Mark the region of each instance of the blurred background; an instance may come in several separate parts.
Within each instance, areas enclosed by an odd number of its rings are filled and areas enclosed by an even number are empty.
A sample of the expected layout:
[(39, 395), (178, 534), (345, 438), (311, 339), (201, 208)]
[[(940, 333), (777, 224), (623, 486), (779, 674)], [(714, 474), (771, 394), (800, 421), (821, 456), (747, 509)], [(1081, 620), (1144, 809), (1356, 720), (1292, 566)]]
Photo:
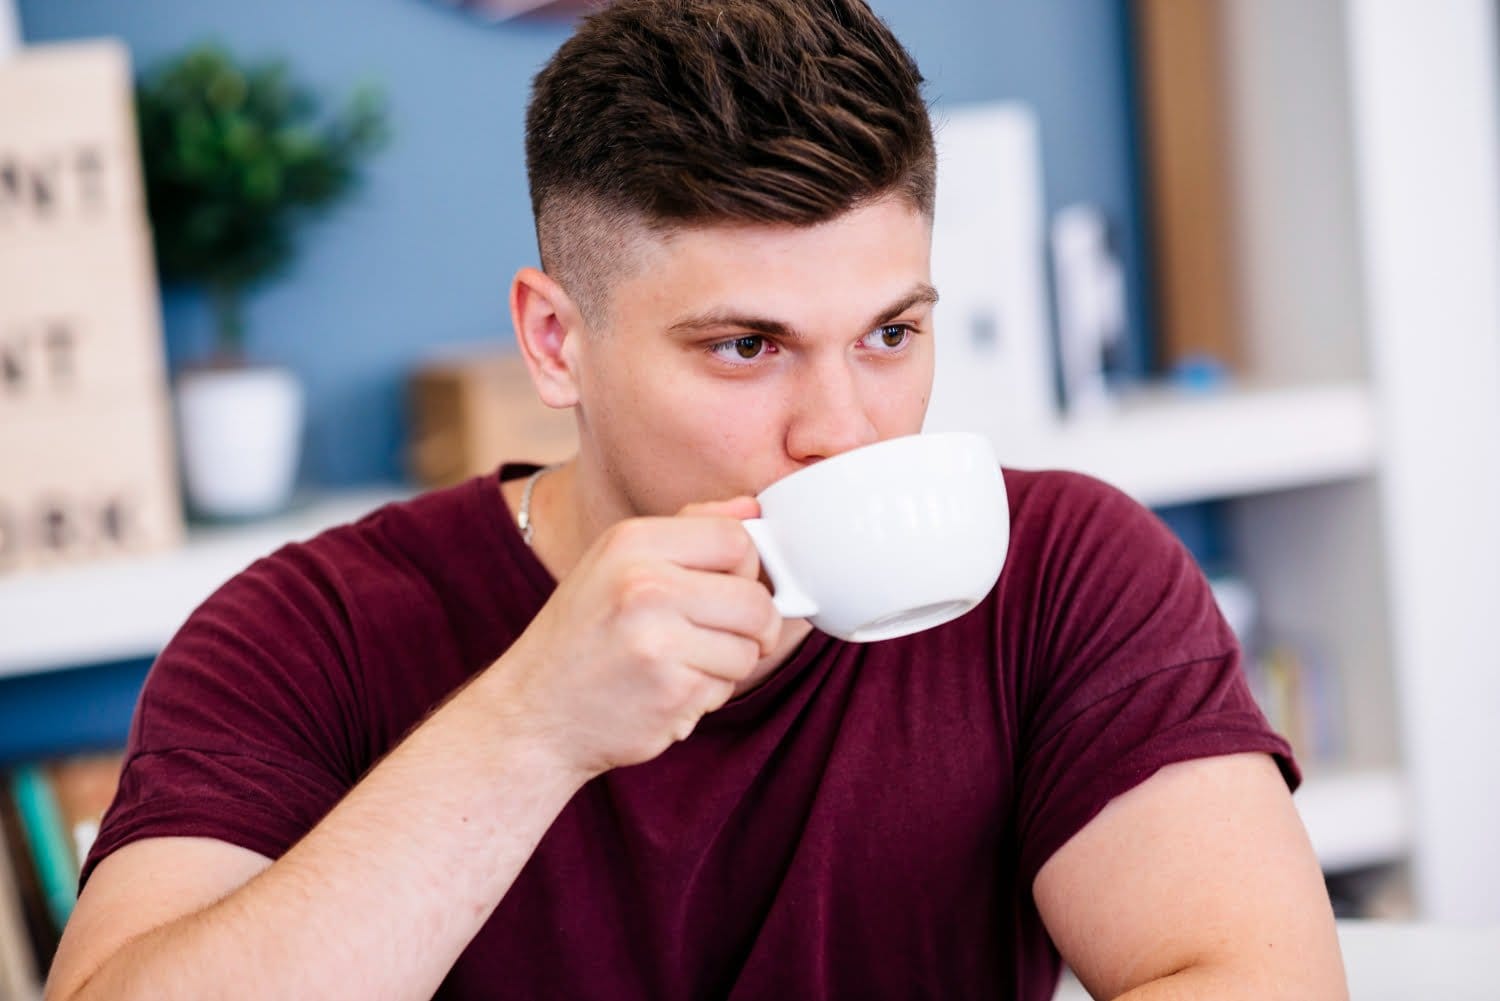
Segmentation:
[[(1297, 796), (1341, 915), (1500, 925), (1499, 661), (1489, 626), (1500, 607), (1500, 240), (1496, 12), (1485, 0), (1402, 5), (1358, 0), (871, 0), (922, 66), (939, 130), (940, 180), (934, 243), (941, 367), (929, 426), (983, 429), (1011, 466), (1076, 468), (1114, 482), (1157, 510), (1200, 560), (1246, 648), (1245, 669), (1269, 719), (1294, 742), (1309, 780)], [(70, 872), (108, 795), (136, 693), (153, 656), (198, 601), (257, 556), (399, 497), (491, 469), (501, 458), (550, 459), (570, 447), (569, 418), (541, 411), (513, 357), (506, 300), (511, 274), (537, 259), (521, 146), (529, 80), (567, 35), (580, 4), (530, 2), (137, 0), (0, 0), (0, 757), (12, 874), (23, 948), (43, 963), (66, 916)]]

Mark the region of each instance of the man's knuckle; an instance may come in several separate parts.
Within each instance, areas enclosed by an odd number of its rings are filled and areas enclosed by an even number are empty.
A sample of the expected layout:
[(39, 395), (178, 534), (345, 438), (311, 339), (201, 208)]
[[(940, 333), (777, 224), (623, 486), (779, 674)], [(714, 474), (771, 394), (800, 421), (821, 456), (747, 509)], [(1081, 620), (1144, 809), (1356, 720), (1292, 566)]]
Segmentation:
[[(622, 645), (630, 660), (643, 665), (658, 665), (665, 659), (665, 646), (658, 631), (642, 625), (628, 631)], [(653, 673), (652, 677), (659, 677)]]
[(656, 570), (648, 566), (634, 565), (622, 571), (615, 588), (616, 604), (620, 612), (630, 614), (659, 607), (669, 601), (671, 594), (671, 586)]
[(687, 672), (681, 672), (668, 677), (663, 677), (659, 689), (661, 697), (660, 705), (663, 711), (671, 715), (678, 715), (684, 706), (691, 705), (696, 691), (696, 679), (689, 676)]

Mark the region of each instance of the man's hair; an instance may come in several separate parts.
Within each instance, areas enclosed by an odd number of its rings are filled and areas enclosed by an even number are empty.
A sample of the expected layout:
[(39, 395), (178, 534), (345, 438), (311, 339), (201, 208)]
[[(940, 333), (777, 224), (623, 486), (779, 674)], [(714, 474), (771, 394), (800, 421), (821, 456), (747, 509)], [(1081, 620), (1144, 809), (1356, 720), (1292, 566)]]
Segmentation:
[(612, 276), (628, 256), (630, 235), (696, 225), (747, 224), (814, 225), (887, 195), (903, 195), (916, 210), (932, 216), (936, 168), (932, 132), (916, 63), (864, 0), (619, 0), (587, 18), (536, 77), (527, 117), (527, 166), (543, 267), (570, 292), (592, 324), (600, 315)]

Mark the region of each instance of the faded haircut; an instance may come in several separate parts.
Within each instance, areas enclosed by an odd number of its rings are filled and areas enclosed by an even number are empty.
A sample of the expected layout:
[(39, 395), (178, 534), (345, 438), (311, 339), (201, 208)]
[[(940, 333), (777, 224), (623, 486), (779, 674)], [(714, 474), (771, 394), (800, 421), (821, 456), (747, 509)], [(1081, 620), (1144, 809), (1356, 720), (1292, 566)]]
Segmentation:
[(587, 18), (536, 77), (527, 113), (526, 152), (531, 197), (543, 268), (569, 292), (593, 327), (605, 316), (609, 289), (628, 266), (637, 238), (691, 226), (753, 224), (807, 226), (829, 221), (865, 203), (896, 194), (930, 218), (934, 201), (936, 165), (931, 125), (915, 61), (863, 0), (619, 0)]

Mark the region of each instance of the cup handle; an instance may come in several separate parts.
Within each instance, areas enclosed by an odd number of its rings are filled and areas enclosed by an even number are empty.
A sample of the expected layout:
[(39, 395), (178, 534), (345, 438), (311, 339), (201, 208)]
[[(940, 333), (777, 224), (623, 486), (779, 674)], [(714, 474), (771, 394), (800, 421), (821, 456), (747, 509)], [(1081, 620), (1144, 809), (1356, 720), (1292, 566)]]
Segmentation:
[(763, 518), (745, 519), (742, 524), (756, 547), (762, 564), (773, 586), (773, 601), (779, 613), (785, 618), (807, 618), (817, 613), (817, 604), (795, 581), (770, 528)]

